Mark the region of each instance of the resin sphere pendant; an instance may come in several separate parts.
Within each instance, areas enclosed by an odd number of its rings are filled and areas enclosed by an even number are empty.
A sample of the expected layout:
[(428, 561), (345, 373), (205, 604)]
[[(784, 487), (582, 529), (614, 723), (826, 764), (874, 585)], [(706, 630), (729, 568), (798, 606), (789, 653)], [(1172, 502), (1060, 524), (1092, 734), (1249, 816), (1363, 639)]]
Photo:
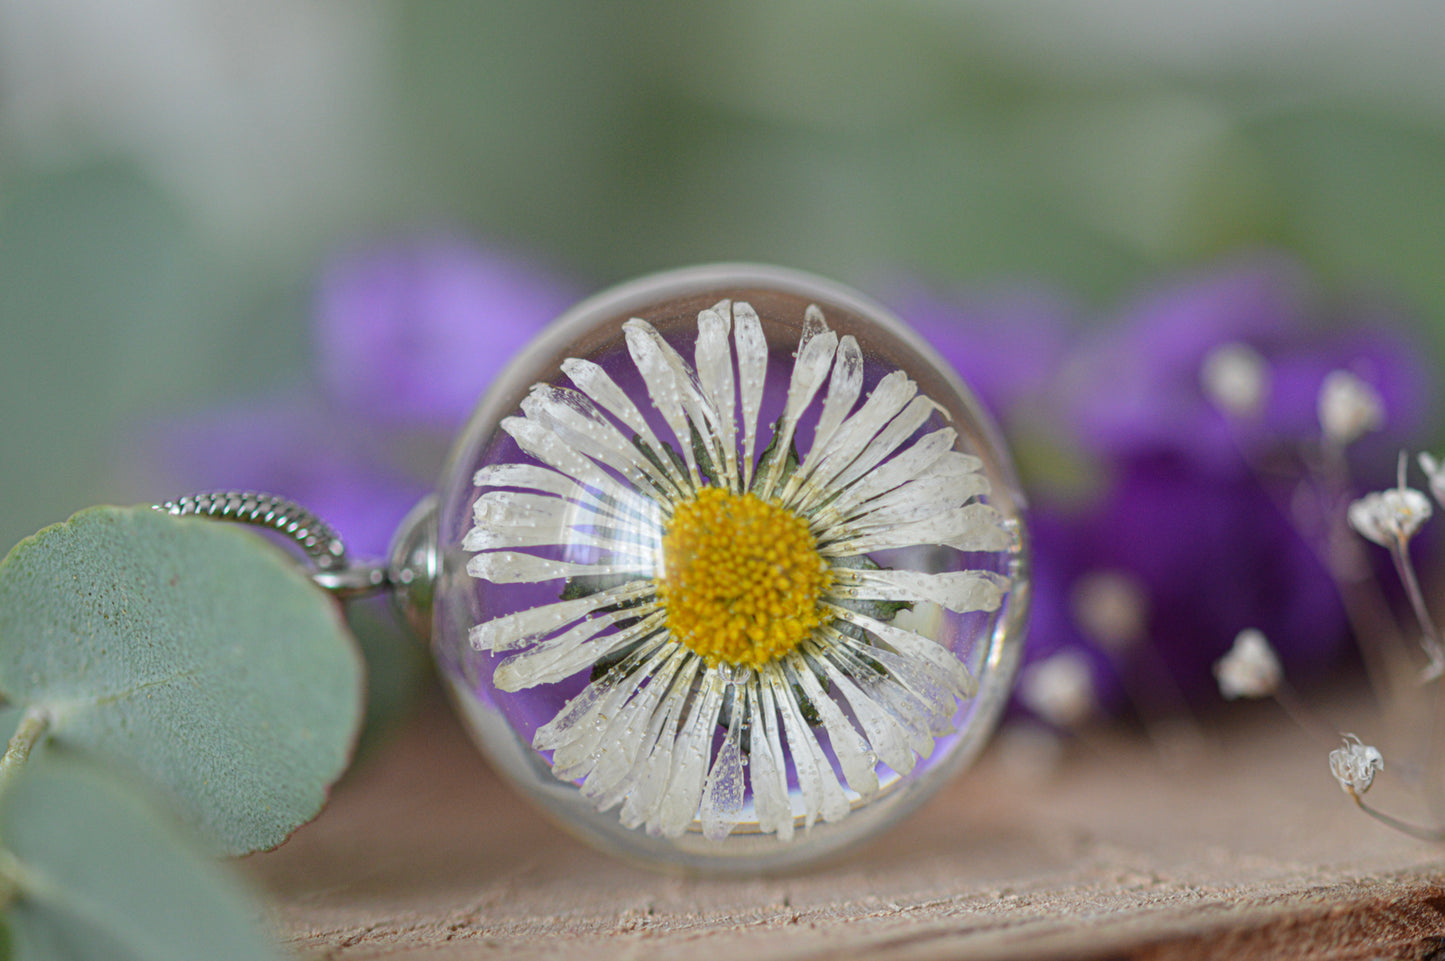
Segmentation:
[(392, 568), (431, 564), (412, 609), (431, 609), (430, 633), (438, 665), (475, 740), (506, 778), (578, 836), (625, 856), (695, 871), (755, 871), (814, 859), (877, 832), (921, 803), (976, 754), (1006, 701), (1017, 660), (1028, 597), (1027, 551), (1016, 482), (995, 430), (959, 378), (904, 324), (848, 289), (805, 274), (757, 266), (717, 265), (656, 275), (603, 293), (568, 311), (516, 360), (485, 397), (453, 450), (433, 515), (415, 520)]

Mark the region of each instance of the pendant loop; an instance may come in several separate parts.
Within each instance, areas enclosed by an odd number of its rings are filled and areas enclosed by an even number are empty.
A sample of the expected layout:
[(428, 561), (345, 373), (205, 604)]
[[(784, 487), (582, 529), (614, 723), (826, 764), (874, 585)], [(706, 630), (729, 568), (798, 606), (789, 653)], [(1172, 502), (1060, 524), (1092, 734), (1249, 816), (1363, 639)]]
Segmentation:
[(373, 562), (353, 562), (339, 533), (311, 512), (291, 500), (272, 494), (250, 491), (211, 491), (184, 496), (152, 506), (154, 510), (174, 516), (198, 516), (267, 528), (286, 537), (304, 552), (314, 569), (311, 575), (314, 583), (336, 596), (348, 599), (377, 593), (389, 587), (387, 567)]
[(197, 516), (267, 528), (292, 540), (306, 555), (313, 568), (310, 576), (315, 584), (341, 600), (353, 600), (389, 591), (397, 610), (416, 636), (423, 640), (430, 639), (431, 603), (439, 565), (436, 549), (436, 497), (430, 496), (418, 503), (402, 521), (390, 546), (386, 560), (352, 560), (338, 531), (296, 502), (270, 493), (247, 491), (214, 491), (188, 495), (151, 506), (154, 510), (175, 516)]

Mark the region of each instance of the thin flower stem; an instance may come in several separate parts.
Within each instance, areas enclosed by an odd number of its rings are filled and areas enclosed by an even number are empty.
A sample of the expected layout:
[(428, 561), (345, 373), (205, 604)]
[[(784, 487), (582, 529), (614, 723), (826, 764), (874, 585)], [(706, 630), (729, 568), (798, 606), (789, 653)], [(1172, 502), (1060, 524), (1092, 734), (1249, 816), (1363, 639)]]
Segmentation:
[(1372, 687), (1381, 703), (1387, 703), (1406, 681), (1399, 669), (1401, 665), (1387, 654), (1384, 641), (1389, 637), (1400, 649), (1408, 649), (1409, 643), (1367, 562), (1359, 552), (1359, 543), (1348, 523), (1346, 506), (1351, 499), (1352, 477), (1343, 447), (1327, 437), (1320, 445), (1320, 458), (1316, 460), (1305, 455), (1301, 459), (1318, 492), (1316, 496), (1324, 513), (1327, 532), (1323, 559), (1338, 588)]
[(44, 708), (33, 706), (25, 711), (18, 726), (16, 733), (12, 736), (4, 753), (0, 758), (0, 795), (3, 795), (26, 762), (33, 747), (44, 735), (49, 728), (50, 720), (49, 714)]
[(1338, 731), (1312, 710), (1305, 703), (1287, 682), (1281, 681), (1271, 696), (1295, 724), (1309, 736), (1327, 744), (1337, 743), (1339, 739)]
[[(1205, 736), (1185, 696), (1153, 643), (1146, 639), (1140, 646), (1139, 656), (1141, 665), (1148, 673), (1148, 678), (1142, 678), (1135, 672), (1127, 670), (1121, 659), (1111, 654), (1114, 670), (1121, 677), (1127, 695), (1137, 711), (1146, 733), (1160, 759), (1168, 763), (1179, 755), (1181, 747), (1187, 752), (1205, 743)], [(1180, 722), (1166, 728), (1165, 719)]]
[[(1380, 704), (1387, 703), (1399, 680), (1387, 654), (1378, 643), (1372, 643), (1372, 639), (1400, 636), (1394, 618), (1373, 580), (1363, 581), (1343, 580), (1332, 572), (1357, 649), (1365, 666), (1367, 679)], [(1398, 642), (1403, 646), (1406, 642), (1401, 637)]]
[(1428, 610), (1412, 563), (1409, 557), (1405, 539), (1398, 538), (1390, 547), (1390, 553), (1398, 575), (1404, 585), (1415, 615), (1423, 632), (1421, 644), (1429, 660), (1429, 664), (1424, 678), (1429, 681), (1439, 677), (1445, 670), (1445, 648), (1441, 642), (1438, 630)]
[(1445, 815), (1445, 786), (1440, 775), (1445, 771), (1445, 697), (1437, 690), (1427, 692), (1429, 715), (1425, 738), (1426, 776), (1424, 786), (1425, 800), (1438, 820)]
[(1435, 843), (1445, 840), (1445, 828), (1436, 827), (1432, 828), (1419, 826), (1401, 820), (1371, 807), (1365, 803), (1362, 797), (1350, 787), (1347, 791), (1360, 810), (1380, 822), (1407, 835), (1423, 841)]
[(1351, 479), (1347, 460), (1341, 447), (1328, 441), (1295, 451), (1293, 458), (1303, 472), (1300, 489), (1308, 491), (1318, 514), (1313, 529), (1305, 524), (1287, 497), (1282, 496), (1270, 478), (1277, 476), (1237, 434), (1230, 432), (1237, 452), (1285, 519), (1314, 554), (1334, 584), (1349, 624), (1351, 636), (1361, 657), (1369, 683), (1379, 703), (1386, 703), (1398, 680), (1382, 640), (1395, 637), (1402, 646), (1406, 643), (1396, 620), (1366, 564), (1352, 548), (1354, 541), (1344, 516)]

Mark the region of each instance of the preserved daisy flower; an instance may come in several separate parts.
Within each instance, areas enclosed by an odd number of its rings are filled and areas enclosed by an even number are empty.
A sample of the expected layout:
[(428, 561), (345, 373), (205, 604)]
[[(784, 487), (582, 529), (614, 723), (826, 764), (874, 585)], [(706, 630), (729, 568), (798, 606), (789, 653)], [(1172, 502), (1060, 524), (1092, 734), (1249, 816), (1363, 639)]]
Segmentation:
[(905, 329), (854, 295), (813, 278), (759, 268), (698, 268), (626, 287), (574, 309), (485, 401), (455, 458), (456, 483), (441, 505), (441, 535), (448, 558), (438, 603), (437, 654), (485, 750), (552, 810), (605, 844), (683, 864), (759, 867), (831, 850), (910, 808), (976, 750), (1002, 704), (1015, 663), (1027, 570), (1013, 479), (976, 404)]

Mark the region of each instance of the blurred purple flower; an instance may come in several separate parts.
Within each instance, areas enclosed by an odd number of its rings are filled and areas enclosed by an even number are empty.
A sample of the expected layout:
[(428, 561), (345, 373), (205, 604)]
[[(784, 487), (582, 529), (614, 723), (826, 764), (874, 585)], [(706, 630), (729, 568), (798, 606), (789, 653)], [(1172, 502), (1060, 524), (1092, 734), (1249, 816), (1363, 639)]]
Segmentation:
[(381, 555), (404, 513), (434, 487), (453, 434), (512, 355), (576, 299), (573, 285), (516, 256), (490, 251), (454, 235), (428, 235), (375, 244), (334, 260), (319, 282), (314, 320), (321, 385), (258, 398), (151, 427), (125, 459), (143, 498), (160, 499), (196, 490), (260, 489), (295, 500), (337, 529), (357, 556)]
[[(1356, 451), (1367, 460), (1380, 450), (1392, 451), (1421, 428), (1429, 413), (1432, 386), (1415, 346), (1375, 308), (1349, 316), (1322, 316), (1298, 264), (1277, 255), (1264, 255), (1231, 263), (1157, 288), (1140, 298), (1064, 374), (1065, 397), (1059, 411), (1069, 415), (1080, 444), (1108, 458), (1147, 457), (1166, 450), (1204, 469), (1229, 473), (1246, 470), (1239, 446), (1318, 439), (1317, 399), (1322, 381), (1332, 369), (1349, 369), (1379, 391), (1385, 402), (1385, 428)], [(1227, 417), (1205, 396), (1199, 380), (1202, 366), (1210, 351), (1229, 343), (1242, 343), (1258, 352), (1267, 363), (1271, 383), (1259, 420), (1251, 425)]]
[(1061, 297), (1043, 289), (1004, 290), (945, 299), (918, 287), (911, 287), (890, 298), (896, 311), (934, 346), (960, 374), (989, 412), (1000, 419), (1045, 394), (1051, 381), (1057, 376), (1073, 343), (1075, 326), (1069, 304)]
[(294, 500), (334, 527), (357, 556), (381, 557), (404, 514), (432, 488), (431, 479), (409, 475), (388, 463), (376, 448), (380, 439), (360, 425), (343, 423), (315, 397), (299, 394), (265, 398), (191, 416), (156, 426), (140, 442), (149, 464), (147, 486), (167, 497), (202, 490), (232, 489), (264, 491)]
[(444, 429), (459, 428), (497, 374), (548, 323), (579, 299), (573, 285), (538, 265), (506, 252), (486, 249), (453, 235), (437, 234), (363, 248), (338, 257), (324, 273), (318, 289), (315, 330), (321, 379), (333, 401), (364, 419)]
[[(1071, 322), (1068, 307), (1031, 294), (949, 302), (911, 292), (894, 300), (901, 312), (955, 364), (1009, 431), (1046, 422), (1069, 457), (1031, 456), (1025, 465), (1080, 463), (1100, 481), (1084, 491), (1037, 470), (1024, 478), (1031, 497), (1035, 572), (1033, 618), (1025, 659), (1033, 661), (1072, 649), (1094, 663), (1098, 701), (1105, 709), (1122, 707), (1126, 691), (1178, 690), (1206, 701), (1215, 696), (1211, 666), (1244, 627), (1260, 627), (1275, 645), (1287, 670), (1304, 677), (1337, 663), (1347, 637), (1343, 612), (1331, 577), (1281, 509), (1290, 491), (1266, 489), (1245, 455), (1319, 439), (1317, 399), (1321, 382), (1332, 369), (1347, 368), (1380, 391), (1387, 412), (1383, 429), (1351, 448), (1352, 459), (1388, 468), (1395, 450), (1426, 421), (1433, 387), (1418, 348), (1377, 310), (1322, 317), (1299, 266), (1284, 257), (1261, 255), (1157, 286), (1115, 321), (1088, 335)], [(1263, 358), (1271, 383), (1258, 417), (1250, 423), (1226, 416), (1205, 396), (1199, 375), (1209, 353), (1230, 342), (1246, 344)], [(1148, 647), (1091, 635), (1084, 585), (1102, 575), (1137, 588)]]

